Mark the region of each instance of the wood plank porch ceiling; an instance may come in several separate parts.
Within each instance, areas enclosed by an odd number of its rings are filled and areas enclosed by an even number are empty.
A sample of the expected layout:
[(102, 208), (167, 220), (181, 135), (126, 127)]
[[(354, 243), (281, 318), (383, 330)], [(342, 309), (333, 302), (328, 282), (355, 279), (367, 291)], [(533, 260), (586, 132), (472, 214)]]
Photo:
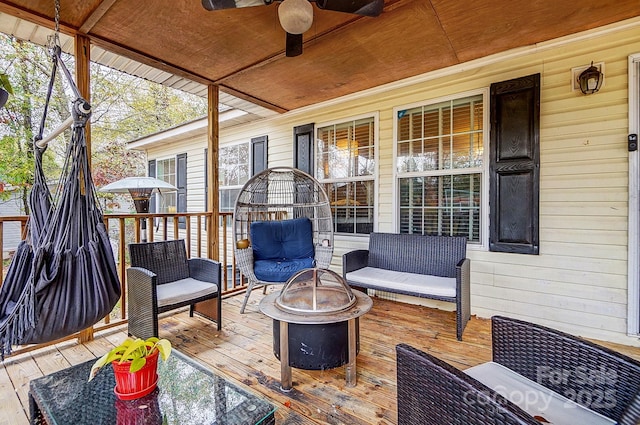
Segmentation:
[[(304, 36), (304, 53), (291, 59), (284, 56), (285, 34), (278, 22), (276, 5), (210, 12), (206, 11), (198, 0), (61, 0), (61, 30), (68, 34), (82, 33), (88, 35), (92, 42), (110, 51), (203, 84), (215, 83), (226, 92), (278, 112), (282, 112), (325, 101), (380, 85), (519, 47), (526, 46), (635, 17), (640, 15), (640, 2), (636, 0), (586, 0), (559, 4), (556, 0), (478, 0), (470, 3), (465, 0), (385, 0), (384, 12), (377, 19), (321, 10), (314, 6), (314, 24)], [(53, 28), (54, 0), (0, 0), (0, 11)]]

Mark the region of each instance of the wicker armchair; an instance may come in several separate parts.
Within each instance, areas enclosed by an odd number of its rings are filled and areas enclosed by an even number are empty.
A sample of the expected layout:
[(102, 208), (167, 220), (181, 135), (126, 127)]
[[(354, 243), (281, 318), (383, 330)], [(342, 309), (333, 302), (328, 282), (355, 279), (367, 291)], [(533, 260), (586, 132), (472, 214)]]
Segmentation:
[(542, 425), (520, 409), (473, 378), (466, 375), (460, 370), (429, 354), (405, 344), (400, 344), (396, 347), (397, 359), (397, 393), (398, 425), (439, 425), (443, 424), (476, 425), (498, 424), (503, 425), (519, 424), (528, 425)]
[(190, 305), (190, 316), (193, 316), (195, 303), (211, 299), (217, 298), (217, 329), (221, 330), (221, 266), (219, 262), (203, 258), (187, 258), (184, 240), (129, 244), (131, 267), (127, 269), (128, 299), (128, 333), (137, 337), (146, 338), (158, 335), (158, 314), (188, 305)]
[[(257, 285), (286, 284), (286, 278), (272, 279), (261, 278), (255, 274), (254, 265), (255, 261), (251, 227), (252, 223), (283, 222), (298, 219), (308, 219), (311, 225), (311, 246), (313, 266), (320, 268), (329, 268), (333, 253), (333, 224), (329, 200), (320, 183), (310, 175), (297, 169), (286, 167), (278, 167), (265, 170), (255, 175), (244, 185), (237, 198), (234, 211), (233, 230), (235, 242), (249, 240), (249, 246), (234, 245), (235, 260), (241, 272), (248, 280), (247, 290), (241, 309), (243, 314), (252, 289)], [(297, 271), (290, 267), (290, 276)]]
[[(502, 365), (531, 380), (538, 382), (558, 394), (578, 394), (585, 389), (585, 379), (589, 385), (588, 390), (594, 397), (598, 394), (613, 395), (615, 402), (592, 403), (589, 408), (615, 421), (621, 425), (640, 425), (640, 362), (609, 349), (563, 332), (527, 322), (495, 315), (492, 319), (492, 339), (493, 361)], [(566, 372), (562, 379), (538, 379), (541, 369)], [(578, 398), (574, 401), (584, 401), (589, 402), (588, 397)], [(588, 373), (586, 377), (578, 372)]]
[[(606, 402), (596, 403), (593, 397), (575, 397), (575, 401), (621, 425), (636, 425), (640, 423), (640, 362), (598, 345), (559, 331), (526, 322), (495, 315), (492, 319), (493, 361), (561, 395), (582, 394), (596, 396), (600, 394), (606, 395)], [(519, 407), (467, 374), (435, 357), (405, 344), (400, 344), (396, 347), (397, 355), (397, 381), (398, 425), (421, 424), (463, 424), (467, 425), (506, 424), (518, 424), (541, 425), (538, 421)], [(538, 374), (542, 371), (562, 372), (562, 379), (543, 379)]]

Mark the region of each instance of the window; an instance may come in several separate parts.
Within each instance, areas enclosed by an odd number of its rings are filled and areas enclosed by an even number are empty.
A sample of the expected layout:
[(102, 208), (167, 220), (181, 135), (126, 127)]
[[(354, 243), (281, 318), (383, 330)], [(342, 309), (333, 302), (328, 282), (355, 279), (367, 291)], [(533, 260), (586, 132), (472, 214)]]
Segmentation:
[(398, 180), (399, 233), (416, 233), (428, 235), (455, 235), (466, 236), (470, 242), (481, 243), (481, 206), (484, 171), (483, 161), (484, 143), (484, 108), (482, 95), (469, 97), (398, 110), (396, 120), (396, 164)]
[(375, 139), (375, 124), (373, 116), (340, 123), (318, 127), (316, 145), (316, 177), (322, 184), (328, 195), (332, 208), (334, 231), (338, 233), (349, 234), (370, 234), (374, 229), (375, 174), (376, 164)]
[[(176, 174), (176, 157), (166, 159), (156, 160), (156, 177), (177, 187)], [(157, 212), (162, 213), (177, 213), (177, 195), (175, 191), (163, 194), (157, 198), (159, 200)]]
[(233, 212), (236, 198), (242, 187), (246, 183), (250, 176), (250, 145), (248, 141), (243, 143), (221, 147), (219, 151), (219, 208), (220, 212)]

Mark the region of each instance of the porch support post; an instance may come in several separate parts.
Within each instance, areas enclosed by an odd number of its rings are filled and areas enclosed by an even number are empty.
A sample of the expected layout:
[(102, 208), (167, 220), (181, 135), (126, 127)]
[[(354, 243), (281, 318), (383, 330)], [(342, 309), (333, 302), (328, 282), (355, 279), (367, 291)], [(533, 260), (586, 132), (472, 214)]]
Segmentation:
[[(218, 171), (218, 155), (219, 141), (218, 124), (219, 116), (218, 112), (219, 94), (219, 89), (217, 85), (210, 84), (208, 87), (208, 104), (207, 155), (206, 161), (207, 167), (206, 173), (207, 183), (207, 203), (206, 207), (208, 214), (206, 217), (207, 254), (209, 259), (219, 260), (219, 226)], [(194, 311), (220, 323), (220, 317), (218, 316), (220, 299), (216, 298), (195, 304)], [(223, 293), (226, 289), (226, 283), (224, 279), (226, 275), (223, 270), (221, 283)]]
[[(76, 34), (75, 39), (75, 55), (76, 77), (76, 84), (80, 94), (85, 100), (91, 104), (90, 93), (90, 41), (88, 37), (80, 34)], [(78, 343), (84, 343), (94, 339), (94, 330), (92, 326), (78, 333)], [(91, 128), (90, 121), (87, 121), (85, 131), (86, 142), (89, 167), (91, 167)]]
[(218, 163), (219, 141), (219, 86), (211, 84), (208, 87), (208, 139), (207, 160), (208, 168), (207, 172), (208, 186), (208, 200), (207, 211), (213, 214), (210, 224), (207, 228), (208, 238), (208, 255), (210, 259), (219, 260), (219, 204)]

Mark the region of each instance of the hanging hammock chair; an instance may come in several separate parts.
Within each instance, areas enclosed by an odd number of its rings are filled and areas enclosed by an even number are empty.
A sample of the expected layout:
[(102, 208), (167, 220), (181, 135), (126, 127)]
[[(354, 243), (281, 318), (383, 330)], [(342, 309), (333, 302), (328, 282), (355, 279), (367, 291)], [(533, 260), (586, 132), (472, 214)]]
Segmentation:
[[(61, 58), (61, 49), (56, 45), (53, 52), (53, 66), (39, 132), (34, 139), (34, 183), (29, 197), (30, 213), (27, 238), (19, 244), (0, 290), (0, 355), (10, 354), (13, 345), (49, 342), (72, 334), (92, 326), (111, 312), (121, 295), (120, 283), (110, 242), (103, 220), (103, 215), (96, 198), (96, 191), (90, 173), (85, 135), (85, 128), (90, 115), (90, 106), (80, 95), (77, 87)], [(55, 197), (49, 191), (41, 162), (47, 145), (40, 146), (53, 85), (58, 67), (63, 71), (77, 98), (73, 103), (71, 113), (73, 120), (71, 140), (67, 148), (65, 161)]]
[(243, 313), (253, 287), (257, 285), (283, 284), (300, 269), (311, 267), (326, 268), (330, 266), (333, 253), (333, 224), (330, 204), (327, 195), (322, 186), (314, 177), (298, 169), (286, 167), (277, 167), (267, 169), (253, 176), (242, 188), (236, 200), (233, 218), (233, 233), (236, 243), (234, 247), (235, 259), (239, 269), (249, 282), (240, 312)]

